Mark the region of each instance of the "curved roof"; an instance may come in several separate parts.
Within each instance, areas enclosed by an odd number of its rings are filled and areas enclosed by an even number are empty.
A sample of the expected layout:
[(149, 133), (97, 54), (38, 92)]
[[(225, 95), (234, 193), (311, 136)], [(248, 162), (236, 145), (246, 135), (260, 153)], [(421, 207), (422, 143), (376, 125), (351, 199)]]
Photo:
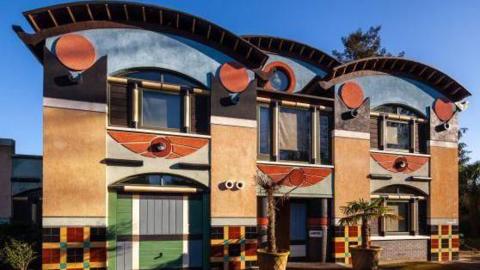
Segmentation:
[(24, 15), (34, 30), (36, 34), (27, 34), (18, 26), (13, 26), (14, 30), (40, 60), (42, 60), (44, 40), (49, 37), (80, 30), (102, 28), (140, 28), (184, 36), (216, 48), (235, 59), (249, 68), (254, 69), (261, 68), (268, 58), (262, 51), (243, 39), (229, 31), (219, 26), (201, 18), (181, 12), (157, 6), (131, 2), (115, 1), (82, 1), (50, 6), (25, 12)]
[(275, 53), (293, 58), (315, 65), (328, 72), (330, 71), (335, 67), (341, 65), (339, 61), (326, 53), (308, 45), (287, 39), (262, 35), (241, 35), (244, 39), (261, 49), (270, 52)]
[(449, 76), (442, 72), (430, 66), (408, 59), (397, 57), (371, 57), (349, 62), (336, 67), (323, 79), (324, 87), (330, 86), (341, 80), (350, 78), (378, 73), (396, 73), (422, 81), (438, 90), (453, 101), (459, 101), (471, 95), (469, 91), (459, 83)]

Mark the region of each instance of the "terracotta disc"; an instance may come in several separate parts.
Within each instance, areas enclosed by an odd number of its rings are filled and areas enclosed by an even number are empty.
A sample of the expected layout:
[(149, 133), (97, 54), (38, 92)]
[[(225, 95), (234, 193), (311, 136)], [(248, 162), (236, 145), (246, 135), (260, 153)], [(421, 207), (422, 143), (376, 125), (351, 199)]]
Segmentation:
[(442, 121), (447, 121), (451, 119), (454, 113), (454, 104), (450, 101), (439, 98), (435, 100), (434, 105), (434, 110), (438, 118)]
[(80, 35), (74, 34), (70, 34), (62, 36), (58, 39), (55, 45), (55, 52), (59, 60), (68, 68), (72, 70), (78, 71), (82, 71), (87, 69), (93, 65), (95, 61), (96, 57), (95, 49), (93, 45), (89, 40), (84, 37)]
[(294, 186), (299, 186), (303, 184), (305, 180), (305, 175), (302, 169), (295, 169), (288, 175), (290, 184), (291, 184)]
[(220, 67), (219, 76), (221, 82), (224, 87), (229, 91), (235, 93), (239, 93), (244, 91), (248, 86), (250, 79), (246, 68), (239, 64), (234, 62), (229, 62), (224, 64)]
[(348, 108), (352, 109), (356, 109), (361, 106), (364, 100), (364, 93), (361, 87), (357, 84), (353, 82), (348, 82), (344, 83), (340, 91), (340, 96), (343, 101)]
[(155, 156), (160, 157), (164, 157), (168, 155), (172, 151), (172, 147), (170, 142), (168, 139), (160, 137), (153, 140), (149, 148), (149, 151), (153, 153)]

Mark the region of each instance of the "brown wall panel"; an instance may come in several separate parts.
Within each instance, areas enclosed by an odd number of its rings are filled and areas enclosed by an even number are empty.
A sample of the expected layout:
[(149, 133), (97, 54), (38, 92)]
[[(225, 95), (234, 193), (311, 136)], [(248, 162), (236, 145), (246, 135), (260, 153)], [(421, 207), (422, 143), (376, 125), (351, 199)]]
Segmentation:
[[(256, 128), (244, 127), (239, 127), (211, 124), (211, 217), (256, 217), (256, 190), (255, 186), (256, 166), (256, 157), (257, 153), (256, 144), (257, 135)], [(241, 190), (234, 191), (230, 190), (222, 190), (222, 183), (227, 180), (238, 181), (240, 180), (245, 182), (245, 187)]]
[(334, 217), (337, 218), (342, 217), (340, 207), (346, 205), (346, 203), (360, 198), (369, 199), (370, 195), (370, 185), (368, 177), (370, 167), (369, 160), (369, 156), (370, 144), (369, 140), (352, 138), (338, 137), (334, 137), (334, 164), (335, 168), (334, 179)]
[(431, 175), (432, 179), (430, 185), (430, 201), (429, 218), (447, 218), (449, 219), (458, 218), (458, 152), (457, 148), (450, 148), (431, 146), (430, 150), (431, 152)]
[(104, 217), (106, 212), (106, 166), (100, 163), (106, 154), (105, 114), (103, 113), (74, 110), (44, 107), (44, 123), (43, 194), (43, 217), (50, 217), (72, 217)]
[(12, 202), (11, 193), (11, 188), (12, 166), (12, 155), (14, 154), (14, 150), (12, 145), (0, 145), (0, 187), (1, 185), (0, 192), (0, 219), (7, 219), (11, 217)]

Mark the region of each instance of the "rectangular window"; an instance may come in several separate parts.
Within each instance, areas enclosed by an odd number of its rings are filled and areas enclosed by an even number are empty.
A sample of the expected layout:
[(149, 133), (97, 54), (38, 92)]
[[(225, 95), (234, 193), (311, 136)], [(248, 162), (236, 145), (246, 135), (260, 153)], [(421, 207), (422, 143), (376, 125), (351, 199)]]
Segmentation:
[(411, 141), (410, 136), (411, 132), (410, 131), (410, 124), (405, 122), (387, 121), (386, 126), (386, 136), (385, 140), (386, 142), (387, 148), (401, 150), (409, 150)]
[(298, 161), (310, 161), (311, 137), (311, 112), (308, 110), (297, 109), (281, 107), (279, 117), (279, 154), (281, 160)]
[(183, 109), (182, 108), (182, 97), (176, 94), (172, 94), (163, 92), (143, 90), (142, 97), (142, 106), (141, 110), (142, 114), (142, 127), (179, 130), (182, 128)]
[(409, 203), (407, 202), (387, 202), (387, 207), (392, 210), (389, 212), (396, 215), (400, 218), (396, 219), (386, 219), (386, 231), (389, 232), (408, 232), (409, 230)]
[(259, 153), (262, 155), (270, 155), (271, 151), (272, 124), (272, 122), (271, 111), (269, 107), (261, 106), (259, 108), (259, 129), (260, 127), (259, 134)]
[(321, 164), (331, 164), (331, 132), (332, 126), (331, 119), (331, 115), (327, 115), (320, 113), (319, 122), (319, 146), (320, 160)]

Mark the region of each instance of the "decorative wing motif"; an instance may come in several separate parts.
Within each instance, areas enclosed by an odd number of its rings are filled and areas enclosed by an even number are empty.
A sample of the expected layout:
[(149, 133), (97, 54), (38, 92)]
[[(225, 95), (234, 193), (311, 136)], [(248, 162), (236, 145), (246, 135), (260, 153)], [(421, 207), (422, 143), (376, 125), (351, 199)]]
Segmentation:
[(398, 173), (400, 172), (405, 173), (411, 173), (416, 171), (423, 167), (428, 161), (429, 157), (412, 156), (402, 155), (397, 155), (377, 153), (371, 153), (371, 157), (383, 168), (391, 172)]
[(208, 143), (208, 139), (176, 136), (161, 136), (153, 134), (138, 133), (134, 132), (112, 131), (108, 131), (109, 135), (117, 142), (129, 150), (140, 155), (151, 158), (157, 158), (174, 159), (189, 155), (195, 152), (206, 145)]
[(294, 187), (298, 186), (301, 187), (308, 187), (318, 183), (325, 179), (329, 175), (331, 174), (331, 169), (327, 168), (301, 168), (288, 166), (266, 165), (258, 165), (257, 167), (264, 173), (268, 175), (273, 181), (285, 186)]

